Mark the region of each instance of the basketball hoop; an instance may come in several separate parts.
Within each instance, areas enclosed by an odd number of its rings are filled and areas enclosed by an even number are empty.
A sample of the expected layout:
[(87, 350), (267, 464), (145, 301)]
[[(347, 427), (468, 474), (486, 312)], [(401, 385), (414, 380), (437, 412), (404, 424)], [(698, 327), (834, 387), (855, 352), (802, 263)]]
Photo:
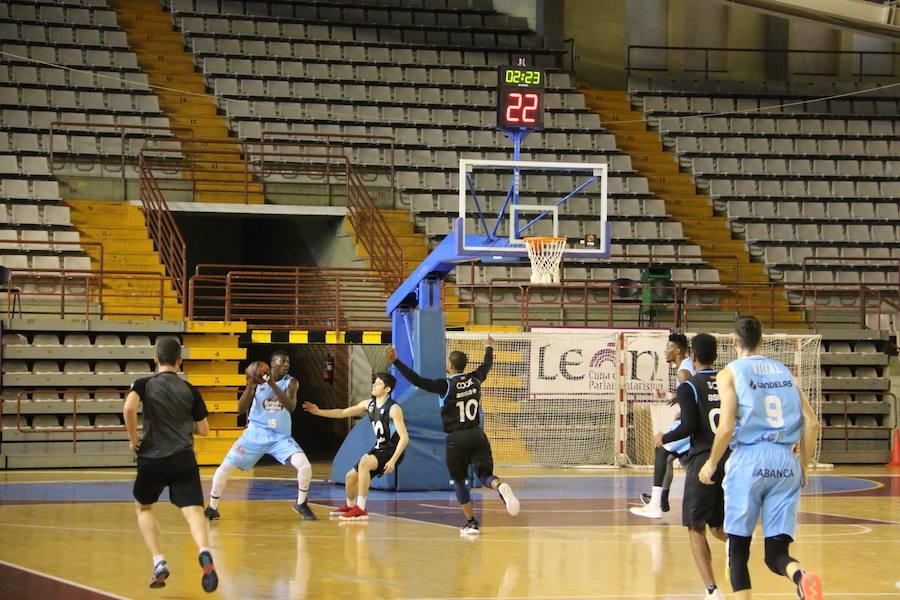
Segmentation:
[(532, 267), (531, 282), (541, 284), (552, 284), (559, 283), (559, 264), (568, 238), (556, 237), (526, 237), (524, 240)]

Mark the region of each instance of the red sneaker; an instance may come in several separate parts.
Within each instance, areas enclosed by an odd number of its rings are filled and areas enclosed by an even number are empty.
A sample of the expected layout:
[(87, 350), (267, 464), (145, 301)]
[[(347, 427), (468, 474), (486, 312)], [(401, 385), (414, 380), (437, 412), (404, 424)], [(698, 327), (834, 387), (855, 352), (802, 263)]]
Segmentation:
[(799, 589), (800, 591), (802, 600), (823, 600), (822, 582), (818, 575), (812, 573), (804, 572), (801, 578)]
[(358, 520), (356, 521), (368, 520), (368, 514), (366, 510), (362, 509), (358, 506), (355, 506), (342, 516), (338, 517), (342, 520)]
[(339, 508), (334, 509), (329, 512), (330, 516), (336, 517), (343, 516), (353, 509), (345, 503), (344, 505)]

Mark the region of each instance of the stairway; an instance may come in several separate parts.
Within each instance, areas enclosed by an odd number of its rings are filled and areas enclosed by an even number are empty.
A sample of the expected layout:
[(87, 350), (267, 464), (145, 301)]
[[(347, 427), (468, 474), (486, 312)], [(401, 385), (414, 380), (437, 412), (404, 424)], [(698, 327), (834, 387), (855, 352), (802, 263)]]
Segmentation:
[[(388, 227), (396, 239), (402, 250), (404, 262), (404, 276), (409, 276), (429, 253), (427, 245), (423, 234), (415, 232), (409, 211), (403, 210), (383, 210), (379, 211), (385, 219)], [(445, 315), (446, 327), (465, 327), (469, 321), (469, 311), (459, 307), (460, 298), (445, 287)], [(371, 268), (366, 249), (359, 243), (355, 243), (357, 256), (366, 259), (367, 264)], [(349, 234), (353, 235), (353, 228), (350, 219), (345, 219), (345, 226)]]
[[(194, 180), (196, 201), (209, 202), (244, 203), (245, 199), (243, 178), (244, 162), (240, 152), (237, 139), (229, 135), (225, 117), (217, 113), (215, 101), (207, 91), (201, 74), (195, 70), (192, 54), (184, 49), (184, 41), (180, 32), (175, 31), (169, 14), (163, 10), (158, 0), (110, 0), (110, 5), (116, 12), (119, 25), (127, 34), (130, 47), (137, 55), (139, 65), (148, 76), (150, 85), (161, 86), (154, 90), (164, 115), (168, 117), (173, 128), (186, 128), (174, 131), (184, 153), (194, 161), (194, 174), (186, 167), (182, 176)], [(262, 185), (251, 181), (248, 185), (247, 203), (264, 204)]]
[[(731, 230), (725, 218), (714, 214), (709, 196), (697, 193), (691, 174), (680, 172), (676, 155), (664, 149), (658, 132), (649, 130), (641, 112), (633, 110), (626, 91), (615, 91), (579, 89), (585, 96), (588, 107), (598, 114), (605, 128), (616, 136), (617, 147), (630, 156), (635, 169), (648, 180), (650, 191), (666, 202), (666, 210), (673, 220), (681, 223), (684, 234), (695, 244), (699, 246), (704, 260), (719, 271), (722, 283), (738, 281), (768, 283), (769, 279), (763, 264), (752, 261), (743, 241), (732, 239)], [(802, 311), (793, 311), (780, 291), (775, 295), (775, 310), (767, 310), (767, 320), (783, 328), (807, 328)], [(763, 297), (750, 291), (742, 291), (737, 294), (736, 302), (756, 306), (741, 312), (759, 311), (758, 306), (769, 301), (769, 296)]]
[[(85, 242), (98, 242), (103, 244), (103, 271), (110, 274), (104, 277), (103, 294), (104, 319), (141, 319), (130, 313), (158, 314), (159, 300), (159, 282), (151, 280), (141, 281), (115, 275), (115, 271), (158, 273), (164, 275), (165, 271), (148, 235), (143, 215), (139, 208), (124, 202), (77, 200), (64, 200), (65, 204), (70, 208), (71, 221)], [(163, 319), (181, 321), (184, 313), (171, 284), (166, 284), (164, 294)], [(85, 245), (85, 252), (91, 259), (93, 271), (100, 271), (100, 254), (97, 246)]]

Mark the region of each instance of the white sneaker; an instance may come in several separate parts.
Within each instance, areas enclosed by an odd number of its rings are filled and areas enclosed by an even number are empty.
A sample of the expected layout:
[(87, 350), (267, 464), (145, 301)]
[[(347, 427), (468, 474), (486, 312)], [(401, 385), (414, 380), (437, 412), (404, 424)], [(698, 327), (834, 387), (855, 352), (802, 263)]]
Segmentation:
[(506, 506), (508, 513), (512, 516), (516, 516), (520, 510), (520, 505), (519, 501), (513, 492), (510, 486), (506, 483), (502, 483), (498, 488), (499, 493)]
[(647, 505), (645, 506), (628, 508), (632, 514), (648, 518), (660, 519), (662, 516), (662, 512), (660, 508), (652, 505)]
[(705, 600), (725, 600), (725, 597), (722, 591), (718, 587), (712, 592), (706, 592), (705, 596)]

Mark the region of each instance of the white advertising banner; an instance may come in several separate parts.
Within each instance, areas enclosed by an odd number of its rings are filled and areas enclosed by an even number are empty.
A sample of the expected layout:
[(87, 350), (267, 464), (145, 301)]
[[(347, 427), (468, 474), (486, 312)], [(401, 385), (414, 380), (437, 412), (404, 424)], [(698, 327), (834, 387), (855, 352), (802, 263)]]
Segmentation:
[(562, 396), (599, 394), (610, 395), (618, 390), (618, 337), (612, 330), (606, 330), (601, 335), (576, 337), (542, 335), (532, 340), (530, 350), (530, 393), (535, 396)]

